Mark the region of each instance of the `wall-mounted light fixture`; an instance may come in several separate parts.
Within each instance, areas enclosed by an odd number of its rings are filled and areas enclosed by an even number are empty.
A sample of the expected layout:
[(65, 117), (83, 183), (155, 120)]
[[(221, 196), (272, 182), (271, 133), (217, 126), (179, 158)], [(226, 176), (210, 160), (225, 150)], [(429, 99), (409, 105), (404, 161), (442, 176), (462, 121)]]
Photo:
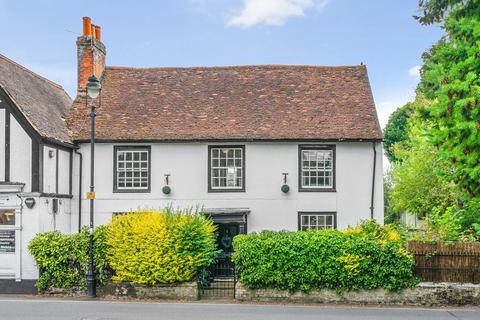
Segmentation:
[(284, 177), (284, 184), (282, 185), (281, 190), (284, 193), (288, 193), (290, 189), (290, 188), (287, 183), (287, 179), (288, 173), (282, 173)]
[(54, 150), (49, 150), (48, 154), (49, 158), (53, 158), (55, 154)]
[(171, 189), (169, 185), (169, 178), (170, 174), (166, 174), (164, 175), (165, 177), (165, 181), (166, 185), (162, 188), (162, 192), (167, 195), (171, 193)]

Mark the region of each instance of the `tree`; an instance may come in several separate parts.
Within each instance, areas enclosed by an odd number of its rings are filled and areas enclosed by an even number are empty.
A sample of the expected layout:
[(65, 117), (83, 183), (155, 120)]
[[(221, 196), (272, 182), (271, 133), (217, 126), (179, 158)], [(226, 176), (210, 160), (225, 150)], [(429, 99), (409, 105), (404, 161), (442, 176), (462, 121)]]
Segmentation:
[(414, 101), (408, 103), (394, 111), (390, 116), (387, 124), (384, 130), (384, 145), (385, 153), (389, 161), (393, 163), (400, 160), (395, 155), (394, 149), (395, 145), (403, 145), (405, 146), (409, 144), (408, 137), (408, 127), (407, 125), (410, 118), (416, 111), (424, 109), (432, 103), (428, 100), (420, 93), (418, 93)]
[(399, 222), (401, 215), (401, 211), (395, 208), (393, 204), (391, 199), (391, 195), (393, 188), (393, 183), (392, 183), (390, 175), (387, 173), (384, 177), (383, 181), (384, 189), (384, 223), (387, 224)]
[(457, 196), (456, 191), (456, 186), (441, 174), (445, 171), (449, 171), (451, 167), (450, 163), (440, 158), (437, 149), (428, 143), (426, 133), (425, 122), (421, 122), (418, 116), (410, 119), (408, 127), (408, 144), (404, 145), (394, 145), (394, 151), (395, 155), (400, 161), (394, 163), (390, 174), (393, 186), (391, 192), (391, 201), (395, 210), (414, 213), (421, 218), (426, 216), (435, 210), (445, 211), (448, 208), (456, 205)]
[(421, 16), (414, 16), (421, 24), (426, 25), (441, 22), (446, 18), (453, 9), (460, 11), (461, 15), (472, 10), (478, 4), (478, 0), (419, 0), (419, 9), (423, 15)]
[(407, 137), (407, 122), (411, 108), (411, 104), (407, 102), (407, 104), (399, 108), (393, 112), (390, 116), (387, 124), (384, 130), (384, 144), (385, 154), (390, 162), (391, 163), (398, 161), (394, 153), (393, 148), (395, 144), (403, 142)]
[(452, 170), (446, 172), (448, 178), (455, 182), (469, 199), (480, 196), (480, 41), (480, 1), (476, 0), (468, 1), (449, 1), (432, 0), (422, 1), (430, 11), (431, 17), (425, 23), (446, 16), (444, 25), (447, 35), (423, 55), (424, 62), (419, 90), (429, 99), (433, 101), (431, 105), (424, 110), (424, 116), (431, 124), (429, 130), (430, 142), (438, 148), (440, 157), (453, 163)]

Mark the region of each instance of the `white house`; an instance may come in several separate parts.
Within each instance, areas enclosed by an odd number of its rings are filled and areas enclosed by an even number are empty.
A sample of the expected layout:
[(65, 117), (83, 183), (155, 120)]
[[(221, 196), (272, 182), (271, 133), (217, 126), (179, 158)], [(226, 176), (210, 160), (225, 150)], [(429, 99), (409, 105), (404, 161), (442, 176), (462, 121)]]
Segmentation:
[[(382, 136), (365, 66), (320, 67), (316, 66), (274, 65), (223, 67), (165, 68), (137, 68), (105, 66), (106, 49), (100, 38), (100, 28), (92, 25), (89, 18), (84, 18), (83, 35), (77, 39), (78, 69), (78, 93), (73, 103), (59, 86), (0, 56), (0, 278), (19, 280), (36, 279), (37, 271), (26, 247), (35, 233), (56, 229), (66, 232), (75, 232), (89, 221), (89, 206), (86, 196), (90, 182), (90, 127), (89, 108), (92, 103), (97, 107), (95, 161), (95, 225), (107, 223), (113, 215), (141, 207), (203, 207), (219, 226), (219, 236), (264, 230), (302, 230), (308, 228), (344, 228), (369, 217), (383, 223)], [(101, 79), (102, 91), (100, 97), (86, 101), (85, 86), (89, 75), (95, 75)]]

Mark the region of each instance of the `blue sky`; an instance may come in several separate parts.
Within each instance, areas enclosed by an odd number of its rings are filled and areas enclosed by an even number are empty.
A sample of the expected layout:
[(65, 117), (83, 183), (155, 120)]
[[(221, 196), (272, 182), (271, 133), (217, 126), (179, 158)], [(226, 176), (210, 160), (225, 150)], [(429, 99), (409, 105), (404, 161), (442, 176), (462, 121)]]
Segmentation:
[(0, 53), (63, 85), (70, 95), (74, 97), (76, 82), (76, 34), (82, 31), (82, 16), (91, 16), (93, 23), (102, 26), (102, 38), (107, 48), (107, 65), (152, 67), (161, 66), (193, 66), (267, 64), (345, 65), (366, 63), (382, 127), (392, 111), (411, 99), (418, 80), (417, 68), (421, 63), (421, 54), (440, 38), (442, 31), (438, 26), (421, 26), (412, 17), (417, 11), (417, 0), (362, 0), (218, 0), (94, 1), (0, 0)]

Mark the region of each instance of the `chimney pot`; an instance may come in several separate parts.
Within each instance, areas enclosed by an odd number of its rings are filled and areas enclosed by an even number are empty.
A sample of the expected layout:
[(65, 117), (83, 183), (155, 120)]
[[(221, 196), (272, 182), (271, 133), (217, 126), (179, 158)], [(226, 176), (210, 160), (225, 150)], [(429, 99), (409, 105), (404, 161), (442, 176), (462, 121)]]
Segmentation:
[(100, 35), (101, 31), (100, 30), (100, 26), (96, 25), (94, 25), (94, 37), (98, 40), (100, 41), (101, 39), (100, 40)]
[(101, 28), (100, 26), (96, 26), (96, 37), (100, 42), (101, 40)]
[(88, 36), (92, 34), (91, 29), (92, 31), (91, 23), (91, 19), (88, 17), (83, 17), (83, 36)]

